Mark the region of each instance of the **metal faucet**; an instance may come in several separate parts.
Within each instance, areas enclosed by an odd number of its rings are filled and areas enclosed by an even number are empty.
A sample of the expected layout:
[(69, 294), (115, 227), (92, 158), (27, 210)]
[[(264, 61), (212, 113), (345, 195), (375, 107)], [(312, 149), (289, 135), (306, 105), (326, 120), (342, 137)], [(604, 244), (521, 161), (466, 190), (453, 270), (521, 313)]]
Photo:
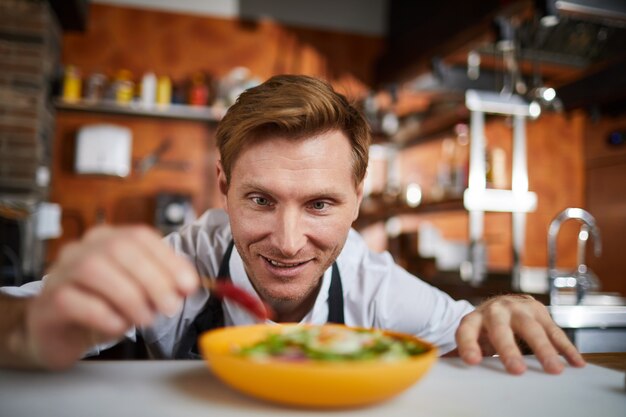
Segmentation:
[[(602, 249), (601, 242), (600, 231), (596, 224), (595, 218), (588, 212), (580, 208), (567, 208), (560, 213), (550, 224), (548, 232), (548, 272), (550, 305), (552, 305), (557, 299), (560, 288), (575, 288), (576, 292), (576, 304), (581, 304), (585, 295), (589, 290), (599, 288), (599, 281), (597, 277), (587, 266), (585, 262), (585, 253), (586, 245), (590, 232), (593, 237), (594, 243), (594, 253), (596, 257), (600, 256)], [(576, 269), (573, 273), (564, 275), (557, 272), (556, 267), (556, 247), (557, 237), (562, 223), (570, 219), (577, 219), (583, 223), (578, 235), (578, 265)]]

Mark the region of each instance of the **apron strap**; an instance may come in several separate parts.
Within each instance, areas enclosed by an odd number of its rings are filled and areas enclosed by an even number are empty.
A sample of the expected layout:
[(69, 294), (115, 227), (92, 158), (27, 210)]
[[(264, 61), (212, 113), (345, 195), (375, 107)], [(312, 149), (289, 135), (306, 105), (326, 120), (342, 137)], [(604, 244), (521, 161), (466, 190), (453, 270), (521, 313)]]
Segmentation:
[[(210, 294), (208, 299), (203, 308), (195, 318), (181, 339), (175, 352), (175, 359), (200, 359), (201, 357), (197, 344), (198, 336), (204, 331), (217, 328), (224, 327), (224, 316), (222, 304), (220, 300)], [(222, 259), (216, 280), (227, 280), (230, 274), (229, 267), (229, 261), (235, 243), (231, 240)]]
[(330, 323), (345, 324), (344, 315), (344, 305), (342, 285), (337, 263), (333, 261), (332, 270), (331, 282), (329, 290), (328, 307), (329, 308), (328, 321)]

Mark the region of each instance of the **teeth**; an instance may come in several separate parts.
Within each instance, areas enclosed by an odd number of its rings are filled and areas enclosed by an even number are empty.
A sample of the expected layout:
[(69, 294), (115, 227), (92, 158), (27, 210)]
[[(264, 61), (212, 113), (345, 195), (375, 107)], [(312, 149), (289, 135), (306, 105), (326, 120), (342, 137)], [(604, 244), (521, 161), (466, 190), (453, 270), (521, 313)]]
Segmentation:
[(284, 268), (293, 267), (298, 265), (301, 263), (288, 264), (282, 263), (266, 258), (273, 266)]

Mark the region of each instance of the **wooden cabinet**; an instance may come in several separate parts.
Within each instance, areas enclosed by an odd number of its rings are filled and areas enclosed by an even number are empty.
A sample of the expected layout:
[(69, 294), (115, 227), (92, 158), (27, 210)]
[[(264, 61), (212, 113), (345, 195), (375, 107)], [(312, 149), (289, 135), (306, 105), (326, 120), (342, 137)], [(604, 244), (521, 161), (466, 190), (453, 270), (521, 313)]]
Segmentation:
[(586, 187), (586, 200), (587, 208), (596, 220), (602, 236), (602, 254), (599, 258), (595, 258), (592, 251), (588, 249), (587, 258), (589, 266), (599, 277), (603, 291), (615, 291), (626, 295), (626, 259), (623, 254), (623, 248), (626, 241), (626, 142), (611, 144), (608, 136), (616, 131), (626, 135), (626, 116), (610, 118), (604, 118), (596, 122), (590, 121), (586, 126), (585, 158), (587, 182)]

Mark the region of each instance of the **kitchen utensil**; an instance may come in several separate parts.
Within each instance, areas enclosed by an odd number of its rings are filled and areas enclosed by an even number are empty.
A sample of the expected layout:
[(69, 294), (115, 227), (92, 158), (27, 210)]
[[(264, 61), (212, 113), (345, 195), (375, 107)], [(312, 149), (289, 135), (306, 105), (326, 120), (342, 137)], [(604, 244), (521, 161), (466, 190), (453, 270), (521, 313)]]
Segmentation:
[(213, 279), (203, 276), (201, 278), (202, 285), (218, 298), (228, 299), (233, 301), (260, 320), (263, 321), (273, 318), (274, 314), (270, 306), (266, 304), (246, 291), (236, 286), (231, 281)]
[(168, 151), (171, 147), (171, 140), (168, 138), (159, 143), (158, 147), (141, 159), (137, 164), (137, 168), (141, 176), (144, 176), (160, 159), (162, 154)]

